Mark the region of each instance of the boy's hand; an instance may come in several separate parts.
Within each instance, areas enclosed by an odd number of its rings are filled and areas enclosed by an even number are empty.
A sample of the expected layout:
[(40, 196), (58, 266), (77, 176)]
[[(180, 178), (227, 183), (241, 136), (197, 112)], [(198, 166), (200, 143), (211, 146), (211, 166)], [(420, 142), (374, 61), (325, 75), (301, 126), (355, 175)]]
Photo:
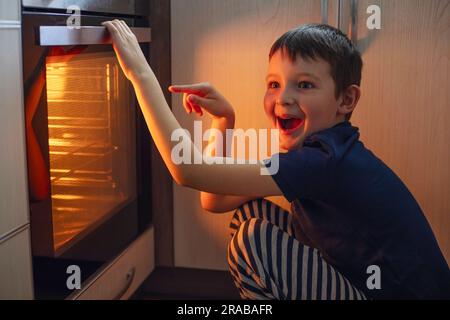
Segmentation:
[(113, 46), (122, 69), (126, 77), (131, 81), (148, 71), (150, 67), (147, 62), (145, 57), (140, 47), (136, 37), (124, 21), (120, 20), (114, 20), (112, 21), (107, 21), (102, 23), (110, 33), (113, 42)]
[(169, 91), (173, 93), (183, 93), (183, 105), (187, 113), (196, 112), (199, 116), (203, 116), (203, 109), (214, 118), (219, 118), (234, 119), (235, 115), (234, 110), (230, 103), (209, 83), (198, 83), (200, 84), (184, 85), (174, 85), (169, 87)]

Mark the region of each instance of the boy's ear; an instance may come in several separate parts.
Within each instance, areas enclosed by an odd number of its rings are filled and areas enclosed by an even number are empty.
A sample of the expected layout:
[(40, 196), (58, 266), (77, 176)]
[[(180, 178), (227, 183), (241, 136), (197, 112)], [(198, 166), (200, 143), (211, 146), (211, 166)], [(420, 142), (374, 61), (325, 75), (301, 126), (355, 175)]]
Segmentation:
[(360, 87), (356, 85), (350, 85), (341, 95), (340, 99), (340, 103), (338, 107), (338, 113), (343, 115), (350, 114), (355, 108), (359, 100), (361, 93)]

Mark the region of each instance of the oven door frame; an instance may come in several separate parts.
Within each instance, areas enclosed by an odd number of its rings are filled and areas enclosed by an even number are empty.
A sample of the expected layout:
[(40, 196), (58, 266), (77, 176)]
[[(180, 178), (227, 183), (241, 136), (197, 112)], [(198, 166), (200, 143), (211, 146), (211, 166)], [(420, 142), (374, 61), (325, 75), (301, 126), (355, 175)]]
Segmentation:
[[(111, 217), (96, 227), (94, 231), (88, 234), (60, 254), (54, 252), (53, 241), (51, 192), (49, 197), (40, 201), (33, 201), (30, 196), (30, 218), (34, 276), (37, 296), (39, 296), (39, 282), (48, 280), (48, 272), (60, 273), (60, 276), (55, 276), (53, 281), (65, 284), (66, 271), (65, 266), (70, 263), (79, 263), (83, 265), (83, 261), (97, 261), (94, 267), (88, 266), (89, 271), (82, 276), (83, 281), (97, 272), (106, 263), (110, 261), (149, 228), (152, 222), (151, 203), (151, 157), (152, 141), (143, 116), (134, 94), (134, 90), (129, 90), (133, 97), (134, 105), (129, 106), (135, 110), (136, 126), (136, 199), (121, 209)], [(56, 26), (63, 27), (70, 15), (62, 13), (46, 13), (23, 10), (22, 17), (23, 26), (22, 30), (24, 97), (26, 102), (29, 95), (31, 86), (38, 76), (40, 68), (44, 68), (47, 47), (39, 45), (39, 26)], [(41, 130), (39, 142), (48, 170), (50, 170), (49, 162), (48, 130), (46, 89), (45, 84), (37, 107), (40, 111), (31, 119), (34, 130)], [(101, 22), (117, 18), (124, 20), (132, 27), (148, 27), (148, 20), (139, 17), (119, 16), (82, 15), (81, 20), (83, 25), (95, 26), (98, 32), (101, 28)], [(89, 45), (95, 52), (100, 51), (115, 52), (107, 38), (103, 44)], [(141, 44), (144, 54), (148, 56), (149, 44), (146, 42)], [(129, 221), (133, 215), (136, 221)], [(131, 228), (126, 228), (127, 224), (132, 224)]]

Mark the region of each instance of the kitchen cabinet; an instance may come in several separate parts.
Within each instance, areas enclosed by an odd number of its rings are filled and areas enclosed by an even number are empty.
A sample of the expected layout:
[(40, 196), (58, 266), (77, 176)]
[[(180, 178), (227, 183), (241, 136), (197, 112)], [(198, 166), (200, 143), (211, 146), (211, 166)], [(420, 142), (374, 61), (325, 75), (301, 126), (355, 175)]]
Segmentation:
[(1, 1), (0, 6), (0, 57), (0, 133), (0, 245), (0, 299), (33, 299), (33, 292), (31, 257), (27, 181), (25, 150), (25, 127), (22, 86), (21, 30), (20, 21), (20, 0)]
[(21, 6), (20, 0), (3, 0), (1, 1), (0, 2), (0, 23), (5, 24), (10, 24), (10, 21), (14, 23), (20, 20), (20, 4)]
[[(359, 0), (354, 3), (354, 37), (364, 60), (361, 99), (351, 121), (360, 128), (362, 141), (396, 173), (408, 187), (418, 202), (426, 216), (434, 232), (444, 256), (450, 263), (450, 202), (448, 196), (450, 188), (450, 150), (448, 140), (450, 136), (450, 111), (449, 107), (450, 95), (448, 88), (449, 71), (450, 33), (450, 1), (434, 0), (427, 1), (413, 0)], [(376, 5), (380, 8), (381, 20), (381, 29), (367, 29), (367, 8), (371, 5)], [(351, 9), (351, 1), (345, 1), (343, 11)]]
[[(0, 237), (29, 222), (28, 212), (27, 183), (25, 149), (25, 127), (22, 87), (21, 38), (20, 22), (11, 20), (0, 20), (0, 54), (0, 84), (0, 126), (1, 130), (0, 141), (1, 158), (0, 173)], [(3, 18), (17, 19), (15, 12), (8, 16), (2, 13)]]
[(20, 228), (13, 234), (11, 236), (0, 241), (0, 300), (19, 299), (33, 299), (32, 267), (31, 262), (30, 235), (29, 225), (27, 225), (22, 228)]
[[(236, 128), (251, 128), (262, 129), (270, 127), (263, 110), (263, 99), (265, 88), (264, 80), (268, 63), (268, 55), (271, 45), (282, 33), (300, 24), (322, 21), (321, 1), (313, 0), (285, 0), (281, 1), (265, 0), (232, 0), (228, 1), (210, 0), (172, 0), (171, 5), (172, 43), (172, 84), (188, 84), (206, 81), (211, 82), (234, 106), (236, 114)], [(227, 270), (226, 247), (229, 240), (229, 224), (232, 213), (220, 214), (211, 214), (201, 209), (199, 192), (193, 189), (181, 187), (174, 183), (174, 242), (175, 266), (221, 270)], [(172, 105), (174, 113), (183, 128), (187, 128), (193, 137), (193, 125), (195, 120), (202, 120), (204, 131), (210, 127), (210, 120), (207, 115), (201, 119), (191, 115), (187, 115), (182, 105), (181, 95), (173, 95)], [(331, 1), (327, 7), (330, 20), (334, 21), (335, 4)], [(282, 197), (270, 198), (285, 207), (290, 205)]]
[[(264, 79), (271, 44), (288, 29), (305, 23), (327, 21), (330, 25), (337, 26), (356, 40), (364, 61), (361, 100), (351, 119), (352, 123), (360, 128), (362, 141), (395, 171), (405, 183), (418, 201), (431, 225), (446, 259), (450, 262), (450, 204), (448, 197), (450, 186), (449, 152), (450, 120), (448, 81), (449, 71), (450, 1), (434, 0), (429, 1), (413, 0), (343, 0), (339, 1), (273, 0), (222, 1), (216, 0), (172, 0), (172, 76), (174, 85), (209, 81), (227, 97), (236, 110), (236, 128), (270, 128), (263, 111)], [(174, 185), (174, 241), (176, 266), (227, 270), (226, 247), (229, 238), (229, 225), (231, 213), (220, 215), (208, 213), (201, 208), (198, 191)], [(193, 122), (199, 118), (186, 114), (179, 95), (174, 95), (172, 103), (174, 112), (181, 125), (193, 132)], [(368, 30), (367, 19), (375, 12), (366, 13), (371, 4), (380, 7), (381, 29)], [(210, 128), (209, 118), (204, 117), (203, 129)], [(279, 198), (271, 199), (287, 208), (287, 203)]]

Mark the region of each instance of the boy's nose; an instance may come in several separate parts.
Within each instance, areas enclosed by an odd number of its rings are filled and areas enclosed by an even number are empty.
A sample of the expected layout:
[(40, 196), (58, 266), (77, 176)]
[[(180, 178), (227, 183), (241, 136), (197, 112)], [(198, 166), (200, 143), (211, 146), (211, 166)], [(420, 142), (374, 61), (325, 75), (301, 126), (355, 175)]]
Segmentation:
[(295, 100), (293, 96), (288, 90), (283, 90), (285, 91), (281, 92), (276, 101), (277, 104), (280, 105), (290, 105), (295, 103)]

